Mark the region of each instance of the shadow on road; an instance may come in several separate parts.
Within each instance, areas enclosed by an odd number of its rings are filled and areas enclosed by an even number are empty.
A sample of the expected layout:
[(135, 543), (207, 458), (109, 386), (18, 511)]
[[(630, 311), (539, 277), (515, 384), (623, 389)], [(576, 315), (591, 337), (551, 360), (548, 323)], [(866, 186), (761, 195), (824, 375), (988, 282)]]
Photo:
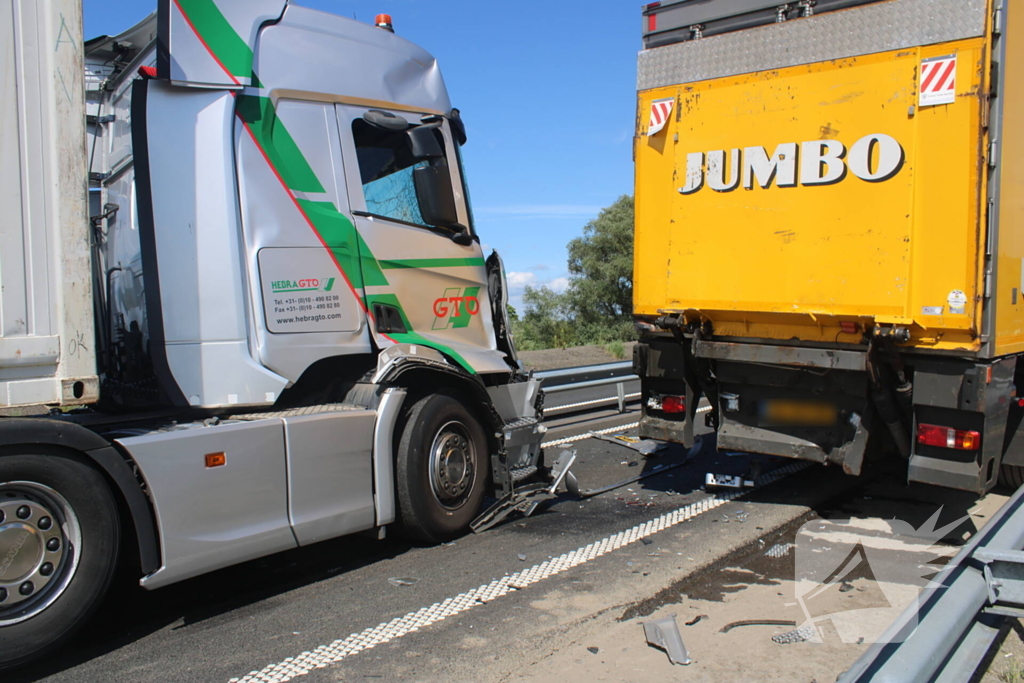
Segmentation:
[(82, 631), (55, 653), (40, 662), (5, 673), (0, 677), (3, 682), (33, 681), (61, 672), (115, 651), (173, 624), (172, 629), (180, 629), (210, 621), (230, 612), (259, 604), (274, 597), (404, 553), (413, 546), (397, 540), (380, 541), (358, 536), (349, 536), (291, 550), (230, 567), (154, 591), (148, 591), (137, 585), (137, 576), (124, 571), (117, 577), (104, 603)]

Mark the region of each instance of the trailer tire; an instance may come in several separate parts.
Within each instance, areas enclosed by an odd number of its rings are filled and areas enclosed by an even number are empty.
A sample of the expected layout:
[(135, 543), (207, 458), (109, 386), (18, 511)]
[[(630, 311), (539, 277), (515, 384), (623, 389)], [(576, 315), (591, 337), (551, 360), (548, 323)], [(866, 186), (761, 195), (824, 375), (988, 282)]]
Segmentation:
[(1015, 465), (1004, 465), (1000, 466), (999, 483), (1005, 487), (1015, 490), (1024, 485), (1024, 467)]
[(489, 474), (486, 434), (479, 422), (459, 400), (448, 394), (432, 394), (421, 399), (412, 406), (402, 428), (396, 455), (396, 482), (399, 524), (402, 535), (415, 542), (434, 543), (444, 541), (465, 532), (480, 510)]
[(0, 670), (31, 661), (60, 644), (81, 627), (98, 607), (109, 586), (116, 567), (120, 538), (118, 507), (104, 477), (84, 460), (58, 448), (52, 452), (0, 454), (0, 540), (0, 567), (7, 576), (0, 576)]

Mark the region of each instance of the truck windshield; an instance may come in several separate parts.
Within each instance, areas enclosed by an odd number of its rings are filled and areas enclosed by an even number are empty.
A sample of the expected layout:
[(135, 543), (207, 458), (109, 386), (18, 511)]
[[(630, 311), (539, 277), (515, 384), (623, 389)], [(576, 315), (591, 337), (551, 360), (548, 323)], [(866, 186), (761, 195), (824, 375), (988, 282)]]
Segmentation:
[[(404, 132), (383, 130), (358, 119), (353, 122), (353, 132), (367, 213), (419, 225), (427, 225), (419, 209), (413, 178), (413, 169), (429, 165), (427, 161), (415, 159), (412, 155)], [(438, 131), (439, 142), (444, 150), (444, 144)]]

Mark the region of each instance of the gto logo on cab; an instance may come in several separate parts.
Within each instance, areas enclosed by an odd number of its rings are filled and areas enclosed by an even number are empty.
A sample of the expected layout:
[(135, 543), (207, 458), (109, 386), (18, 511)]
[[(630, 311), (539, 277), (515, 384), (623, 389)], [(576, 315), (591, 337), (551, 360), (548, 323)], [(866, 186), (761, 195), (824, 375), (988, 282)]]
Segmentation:
[(899, 142), (889, 135), (878, 133), (865, 136), (854, 143), (848, 150), (842, 142), (828, 139), (779, 144), (770, 158), (763, 146), (730, 149), (728, 163), (725, 150), (687, 153), (685, 185), (678, 190), (685, 195), (696, 193), (706, 183), (716, 192), (731, 192), (741, 185), (746, 189), (752, 189), (755, 182), (762, 188), (769, 188), (774, 181), (777, 187), (794, 187), (800, 185), (830, 185), (845, 180), (849, 171), (862, 180), (870, 182), (882, 182), (897, 175), (905, 162), (905, 153)]
[(467, 287), (464, 291), (460, 288), (449, 288), (445, 290), (444, 295), (434, 301), (433, 308), (435, 319), (432, 329), (464, 328), (468, 326), (473, 316), (477, 315), (480, 310), (480, 305), (477, 297), (480, 287)]

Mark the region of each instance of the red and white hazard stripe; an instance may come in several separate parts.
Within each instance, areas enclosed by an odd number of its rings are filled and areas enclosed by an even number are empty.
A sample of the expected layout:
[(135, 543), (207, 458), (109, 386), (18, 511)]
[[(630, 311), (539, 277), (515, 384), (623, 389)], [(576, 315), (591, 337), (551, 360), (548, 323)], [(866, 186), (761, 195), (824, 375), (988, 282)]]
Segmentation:
[(929, 59), (922, 62), (920, 71), (919, 106), (926, 106), (951, 103), (955, 101), (956, 73), (957, 59), (955, 55)]
[(674, 106), (675, 100), (673, 97), (652, 102), (651, 107), (647, 135), (652, 136), (659, 132), (667, 123)]

